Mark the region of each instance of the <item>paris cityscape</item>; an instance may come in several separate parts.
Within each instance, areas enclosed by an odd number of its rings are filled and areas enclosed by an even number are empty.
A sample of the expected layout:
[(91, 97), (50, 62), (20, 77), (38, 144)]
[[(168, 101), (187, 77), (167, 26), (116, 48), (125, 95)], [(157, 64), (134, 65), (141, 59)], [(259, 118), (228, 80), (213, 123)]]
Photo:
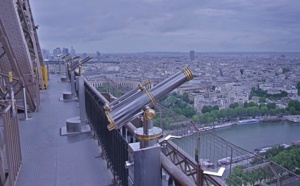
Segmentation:
[[(188, 52), (152, 52), (136, 53), (102, 54), (100, 52), (77, 54), (83, 58), (89, 55), (93, 56), (92, 60), (83, 66), (84, 76), (101, 92), (108, 92), (118, 97), (135, 88), (141, 83), (150, 80), (154, 86), (185, 66), (191, 69), (194, 75), (194, 79), (179, 87), (159, 101), (163, 108), (170, 110), (161, 112), (163, 116), (155, 120), (155, 126), (163, 125), (164, 132), (183, 136), (194, 136), (195, 128), (187, 122), (192, 121), (198, 129), (213, 132), (236, 145), (258, 154), (267, 154), (276, 149), (287, 149), (300, 145), (299, 133), (300, 111), (300, 99), (299, 95), (300, 87), (300, 57), (299, 53), (261, 53), (257, 52), (231, 53), (198, 53), (192, 50)], [(213, 157), (205, 154), (207, 146), (203, 145), (201, 149), (202, 163), (208, 169), (216, 170), (216, 166), (213, 162), (218, 162), (218, 166), (230, 164), (232, 159), (216, 155)], [(192, 139), (175, 140), (181, 147), (193, 157), (194, 152)], [(66, 53), (50, 55), (46, 52), (47, 60), (57, 60)], [(241, 162), (245, 155), (237, 155), (235, 162)], [(57, 67), (49, 70), (53, 73), (58, 71)], [(242, 125), (244, 120), (247, 125)], [(174, 112), (170, 116), (169, 112)]]
[[(100, 85), (109, 81), (112, 83), (133, 89), (140, 83), (150, 80), (155, 85), (174, 73), (179, 69), (185, 66), (189, 67), (192, 71), (195, 77), (193, 80), (178, 88), (176, 92), (180, 94), (188, 93), (189, 97), (193, 102), (192, 106), (196, 113), (200, 113), (204, 106), (212, 106), (217, 105), (219, 109), (226, 109), (232, 104), (237, 103), (242, 106), (245, 102), (261, 103), (260, 96), (250, 96), (252, 88), (261, 89), (271, 95), (277, 95), (283, 93), (287, 94), (276, 99), (267, 99), (263, 100), (264, 103), (275, 103), (277, 108), (287, 108), (289, 100), (295, 100), (300, 101), (298, 94), (300, 74), (299, 69), (300, 57), (299, 53), (199, 53), (191, 51), (186, 53), (156, 52), (113, 54), (101, 54), (98, 52), (89, 55), (93, 56), (91, 62), (84, 65), (84, 75), (95, 85)], [(66, 49), (51, 56), (47, 50), (44, 50), (45, 61), (50, 60), (58, 60), (58, 55), (66, 55), (69, 51)], [(87, 57), (87, 53), (77, 54), (83, 58)], [(75, 52), (72, 56), (76, 56)]]
[(103, 185), (108, 186), (257, 186), (300, 186), (300, 65), (299, 30), (300, 2), (295, 0), (277, 1), (226, 0), (222, 1), (168, 1), (164, 0), (118, 1), (85, 1), (79, 0), (65, 1), (13, 0), (0, 3), (0, 166), (0, 185), (61, 186)]

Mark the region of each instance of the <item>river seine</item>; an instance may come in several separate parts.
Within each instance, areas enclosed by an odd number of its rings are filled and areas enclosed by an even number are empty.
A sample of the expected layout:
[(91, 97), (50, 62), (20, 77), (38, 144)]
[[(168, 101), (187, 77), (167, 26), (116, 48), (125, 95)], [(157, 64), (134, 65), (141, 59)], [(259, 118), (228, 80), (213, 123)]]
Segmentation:
[[(287, 121), (283, 121), (279, 122), (263, 122), (256, 124), (234, 125), (223, 128), (216, 129), (210, 130), (219, 136), (235, 145), (240, 147), (248, 151), (252, 152), (256, 149), (260, 149), (264, 147), (268, 147), (286, 143), (286, 144), (290, 144), (295, 141), (300, 141), (300, 123), (295, 123)], [(208, 159), (212, 162), (216, 162), (218, 160), (222, 158), (230, 157), (231, 155), (230, 147), (216, 146), (212, 138), (206, 138), (206, 136), (200, 136), (200, 143), (199, 155), (200, 159)], [(196, 134), (179, 139), (171, 140), (192, 157), (194, 158), (197, 138)], [(233, 157), (239, 156), (244, 154), (238, 154), (238, 151), (233, 151)]]
[(287, 144), (291, 144), (291, 142), (300, 140), (300, 123), (294, 123), (287, 121), (282, 121), (280, 122), (262, 122), (258, 124), (236, 125), (224, 128), (219, 129), (215, 129), (211, 131), (220, 136), (228, 141), (249, 151), (253, 151), (254, 149), (263, 147), (272, 146), (285, 143)]

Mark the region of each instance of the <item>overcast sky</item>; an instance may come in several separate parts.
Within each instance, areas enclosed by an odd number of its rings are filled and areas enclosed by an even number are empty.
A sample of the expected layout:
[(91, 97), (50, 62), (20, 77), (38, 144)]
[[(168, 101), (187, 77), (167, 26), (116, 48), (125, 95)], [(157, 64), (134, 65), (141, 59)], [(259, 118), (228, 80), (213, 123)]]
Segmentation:
[(265, 52), (269, 51), (278, 52), (300, 52), (300, 0), (294, 0), (30, 0), (32, 10), (35, 22), (39, 26), (38, 33), (42, 48), (52, 49), (56, 47), (74, 47), (77, 52), (93, 52), (98, 51), (104, 53), (164, 51), (169, 52), (187, 52), (191, 50), (198, 52)]

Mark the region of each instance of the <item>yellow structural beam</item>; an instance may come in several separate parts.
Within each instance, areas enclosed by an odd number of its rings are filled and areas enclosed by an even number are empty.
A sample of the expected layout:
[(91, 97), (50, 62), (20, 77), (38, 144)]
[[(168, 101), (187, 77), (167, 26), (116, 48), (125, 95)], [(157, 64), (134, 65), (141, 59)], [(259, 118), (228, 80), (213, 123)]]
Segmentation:
[(41, 68), (43, 81), (44, 84), (42, 86), (40, 83), (40, 89), (47, 89), (48, 87), (48, 77), (47, 68), (48, 67), (44, 66), (39, 67)]

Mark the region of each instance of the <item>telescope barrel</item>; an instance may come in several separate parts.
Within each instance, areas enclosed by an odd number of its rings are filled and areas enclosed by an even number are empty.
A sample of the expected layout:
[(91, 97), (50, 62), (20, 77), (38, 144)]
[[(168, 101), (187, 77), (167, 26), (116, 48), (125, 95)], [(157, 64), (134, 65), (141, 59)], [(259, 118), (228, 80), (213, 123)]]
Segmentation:
[(156, 100), (166, 94), (170, 92), (184, 83), (192, 79), (193, 79), (193, 75), (191, 71), (186, 67), (180, 72), (178, 72), (163, 81), (157, 85), (153, 88), (149, 90), (146, 88), (144, 88), (144, 91), (141, 91), (132, 96), (120, 103), (120, 105), (112, 110), (106, 109), (106, 115), (110, 124), (108, 126), (109, 130), (117, 129), (121, 127), (130, 121), (131, 121), (132, 117), (138, 113), (144, 106), (151, 103), (156, 106)]
[(81, 56), (76, 56), (74, 57), (73, 57), (66, 59), (66, 62), (74, 60), (73, 61), (76, 59), (79, 59), (80, 57)]
[(72, 72), (74, 70), (81, 65), (82, 65), (87, 62), (91, 59), (92, 59), (92, 56), (89, 56), (87, 57), (82, 60), (80, 60), (73, 62), (73, 65), (71, 67)]
[(65, 55), (60, 59), (64, 59), (70, 55), (70, 53), (69, 53)]
[(113, 101), (109, 103), (110, 110), (113, 110), (121, 105), (120, 103), (133, 96), (138, 93), (138, 92), (143, 91), (144, 87), (145, 87), (150, 84), (151, 84), (151, 81), (149, 80), (147, 80), (144, 85), (139, 84), (138, 87), (130, 91)]
[(77, 60), (72, 63), (74, 64), (70, 64), (71, 66), (71, 70), (74, 70), (76, 67), (77, 66), (80, 64), (80, 60)]
[(93, 58), (92, 56), (88, 56), (79, 62), (82, 64), (83, 64), (87, 62)]

